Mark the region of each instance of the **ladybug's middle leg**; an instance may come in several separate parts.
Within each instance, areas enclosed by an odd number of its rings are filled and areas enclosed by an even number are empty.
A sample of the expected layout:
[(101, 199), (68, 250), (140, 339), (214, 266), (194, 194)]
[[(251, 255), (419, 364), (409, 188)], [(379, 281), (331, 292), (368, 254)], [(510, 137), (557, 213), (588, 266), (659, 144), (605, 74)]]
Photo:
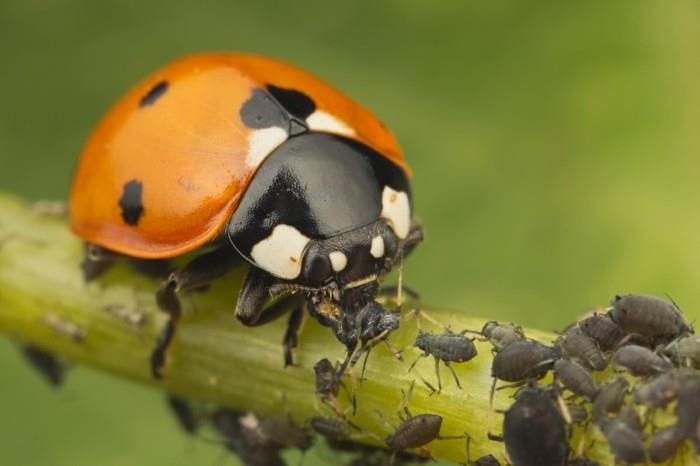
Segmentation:
[(223, 247), (197, 257), (181, 268), (171, 273), (167, 280), (161, 284), (156, 293), (156, 300), (159, 308), (169, 314), (169, 318), (159, 337), (151, 356), (151, 367), (153, 378), (162, 378), (162, 368), (165, 362), (167, 351), (173, 339), (181, 314), (181, 305), (176, 293), (200, 288), (207, 285), (215, 279), (220, 277), (230, 270), (236, 263), (237, 254), (231, 248)]

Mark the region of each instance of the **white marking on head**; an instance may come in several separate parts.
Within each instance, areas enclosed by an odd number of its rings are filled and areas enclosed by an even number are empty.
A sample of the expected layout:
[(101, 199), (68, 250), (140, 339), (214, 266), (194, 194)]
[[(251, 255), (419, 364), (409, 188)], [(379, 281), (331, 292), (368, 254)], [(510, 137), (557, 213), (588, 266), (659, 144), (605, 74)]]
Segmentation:
[(294, 227), (284, 224), (280, 224), (275, 227), (270, 236), (254, 245), (251, 251), (251, 257), (260, 268), (280, 278), (287, 279), (293, 279), (299, 276), (301, 270), (303, 254), (310, 239), (301, 233)]
[(382, 211), (380, 216), (388, 221), (393, 230), (400, 239), (404, 239), (408, 234), (410, 226), (410, 210), (409, 201), (407, 193), (393, 190), (390, 186), (385, 186), (382, 195)]
[(329, 258), (333, 269), (336, 272), (340, 272), (346, 267), (347, 263), (347, 259), (346, 255), (342, 252), (338, 251), (334, 251), (329, 254)]
[(277, 147), (287, 140), (288, 136), (286, 129), (278, 127), (270, 127), (253, 131), (249, 137), (249, 143), (248, 152), (246, 156), (246, 164), (251, 167), (256, 167)]
[(325, 132), (344, 135), (347, 136), (353, 136), (356, 134), (355, 130), (342, 121), (327, 112), (317, 110), (308, 117), (307, 117), (306, 121), (310, 129), (321, 132)]
[(374, 257), (378, 259), (384, 256), (385, 250), (384, 239), (380, 236), (375, 236), (371, 242), (370, 254)]

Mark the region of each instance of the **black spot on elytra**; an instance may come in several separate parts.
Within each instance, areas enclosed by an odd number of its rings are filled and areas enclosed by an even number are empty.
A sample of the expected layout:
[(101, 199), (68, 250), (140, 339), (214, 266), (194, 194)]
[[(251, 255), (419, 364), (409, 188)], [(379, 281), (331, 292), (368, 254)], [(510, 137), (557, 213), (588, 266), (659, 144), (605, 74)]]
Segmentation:
[(139, 105), (141, 108), (152, 105), (168, 90), (169, 84), (167, 81), (161, 81), (151, 88), (148, 93), (141, 98)]
[(142, 182), (134, 179), (124, 185), (122, 195), (119, 200), (119, 204), (122, 218), (126, 224), (133, 226), (137, 225), (144, 211), (142, 203), (142, 196), (143, 186)]
[(307, 95), (299, 91), (292, 89), (287, 89), (278, 87), (271, 84), (267, 84), (266, 87), (272, 96), (284, 107), (287, 112), (296, 117), (304, 120), (316, 110), (315, 102)]
[(247, 127), (255, 129), (262, 129), (275, 126), (284, 128), (288, 126), (287, 121), (288, 119), (279, 104), (267, 93), (261, 89), (254, 89), (251, 96), (243, 105), (240, 110), (241, 119)]

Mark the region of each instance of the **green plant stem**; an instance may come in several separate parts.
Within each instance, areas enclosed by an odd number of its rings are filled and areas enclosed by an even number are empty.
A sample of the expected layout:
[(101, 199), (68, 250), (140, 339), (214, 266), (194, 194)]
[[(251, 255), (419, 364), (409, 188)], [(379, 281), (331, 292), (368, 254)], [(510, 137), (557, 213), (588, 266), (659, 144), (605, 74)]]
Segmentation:
[[(233, 314), (238, 289), (245, 271), (243, 267), (216, 283), (207, 291), (182, 297), (186, 310), (170, 354), (164, 381), (155, 381), (149, 374), (149, 355), (166, 317), (156, 309), (154, 301), (156, 282), (136, 273), (125, 264), (119, 264), (97, 283), (84, 284), (78, 265), (82, 257), (82, 243), (70, 233), (65, 220), (38, 214), (20, 200), (0, 194), (0, 330), (21, 341), (34, 344), (72, 360), (182, 396), (264, 414), (289, 412), (299, 422), (323, 410), (314, 393), (313, 364), (321, 358), (342, 359), (345, 351), (329, 331), (308, 318), (300, 335), (300, 346), (296, 353), (297, 367), (283, 368), (281, 341), (285, 324), (284, 319), (258, 328), (247, 328), (238, 323)], [(447, 369), (441, 373), (445, 388), (441, 394), (432, 396), (425, 386), (417, 381), (410, 405), (413, 414), (428, 412), (444, 416), (442, 435), (450, 436), (468, 433), (472, 436), (472, 460), (489, 452), (503, 460), (503, 444), (486, 440), (491, 357), (489, 343), (476, 341), (479, 354), (473, 361), (454, 365), (464, 389), (458, 390)], [(359, 408), (354, 422), (381, 439), (389, 433), (386, 423), (397, 426), (402, 394), (416, 377), (407, 371), (408, 365), (420, 354), (416, 348), (407, 348), (403, 364), (394, 358), (382, 344), (371, 353), (364, 382), (357, 392)], [(431, 308), (429, 315), (455, 329), (480, 329), (486, 319)], [(446, 440), (430, 443), (430, 451), (435, 458), (456, 462), (465, 462), (464, 440)], [(398, 348), (410, 347), (416, 334), (416, 320), (410, 320), (390, 337)], [(433, 359), (425, 359), (417, 365), (419, 372), (434, 385), (435, 381)], [(512, 401), (506, 398), (513, 392), (497, 391), (496, 406), (504, 410)], [(551, 342), (555, 335), (527, 329), (528, 336)], [(64, 326), (67, 322), (84, 332), (82, 337)], [(496, 415), (495, 431), (500, 432), (501, 416)], [(359, 441), (377, 443), (376, 439), (365, 437)], [(341, 393), (341, 402), (347, 407), (347, 398)], [(424, 327), (439, 330), (424, 322)], [(603, 448), (594, 451), (600, 457)]]

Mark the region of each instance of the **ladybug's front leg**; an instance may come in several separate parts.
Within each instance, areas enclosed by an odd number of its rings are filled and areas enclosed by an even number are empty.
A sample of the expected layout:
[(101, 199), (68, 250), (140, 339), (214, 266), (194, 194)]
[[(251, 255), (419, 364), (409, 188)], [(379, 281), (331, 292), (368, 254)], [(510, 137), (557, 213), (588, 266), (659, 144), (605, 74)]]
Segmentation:
[(259, 269), (251, 267), (240, 293), (236, 307), (236, 316), (245, 326), (259, 326), (276, 319), (291, 311), (283, 339), (284, 357), (285, 367), (293, 364), (292, 350), (298, 346), (298, 333), (303, 322), (305, 300), (301, 294), (291, 294), (281, 297), (272, 304), (266, 305), (271, 298), (270, 286), (275, 282), (270, 275)]
[(181, 305), (176, 293), (200, 288), (207, 285), (215, 279), (223, 275), (236, 264), (237, 254), (230, 247), (223, 247), (197, 257), (181, 268), (172, 273), (166, 281), (162, 283), (156, 294), (156, 300), (159, 308), (169, 314), (169, 318), (157, 341), (151, 356), (151, 367), (153, 378), (162, 378), (162, 369), (165, 363), (166, 353), (173, 339), (181, 313)]

